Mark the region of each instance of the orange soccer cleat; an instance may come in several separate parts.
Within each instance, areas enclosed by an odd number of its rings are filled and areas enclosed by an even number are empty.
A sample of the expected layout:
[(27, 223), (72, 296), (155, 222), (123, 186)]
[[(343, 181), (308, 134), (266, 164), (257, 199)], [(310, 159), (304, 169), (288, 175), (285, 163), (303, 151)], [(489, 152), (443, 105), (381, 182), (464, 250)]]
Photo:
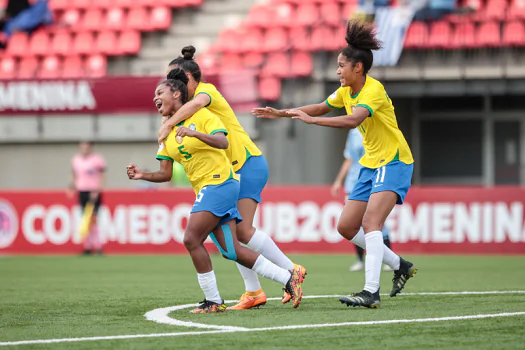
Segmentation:
[(258, 308), (266, 304), (267, 298), (264, 292), (260, 289), (255, 292), (247, 292), (242, 295), (238, 303), (236, 305), (226, 308), (229, 310), (245, 310), (253, 308)]
[(293, 299), (294, 308), (297, 308), (300, 304), (302, 297), (302, 284), (307, 273), (305, 268), (303, 266), (295, 264), (294, 269), (290, 271), (292, 276), (283, 290), (283, 294), (282, 301), (283, 305)]
[(226, 306), (223, 301), (219, 304), (205, 299), (198, 307), (190, 311), (190, 313), (195, 314), (212, 313), (216, 313), (225, 312), (226, 310)]

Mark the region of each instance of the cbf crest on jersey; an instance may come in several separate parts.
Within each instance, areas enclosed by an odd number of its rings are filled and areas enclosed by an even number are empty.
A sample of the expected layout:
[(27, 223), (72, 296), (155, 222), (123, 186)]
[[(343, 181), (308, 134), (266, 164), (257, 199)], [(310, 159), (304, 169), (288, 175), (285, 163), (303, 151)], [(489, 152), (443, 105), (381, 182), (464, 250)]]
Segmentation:
[(192, 123), (189, 127), (190, 130), (196, 131), (196, 127), (195, 124)]
[(335, 99), (337, 96), (337, 90), (335, 91), (330, 95), (330, 99)]

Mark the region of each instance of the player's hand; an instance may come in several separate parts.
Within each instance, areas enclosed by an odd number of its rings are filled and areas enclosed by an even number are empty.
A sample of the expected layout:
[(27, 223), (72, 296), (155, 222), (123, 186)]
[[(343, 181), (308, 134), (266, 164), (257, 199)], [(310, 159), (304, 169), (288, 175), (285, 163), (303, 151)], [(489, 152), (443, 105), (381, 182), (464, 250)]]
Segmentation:
[(197, 132), (184, 126), (182, 126), (178, 128), (176, 132), (176, 136), (180, 137), (184, 137), (186, 136), (191, 137), (195, 137), (197, 134)]
[(132, 180), (136, 180), (141, 179), (143, 174), (139, 167), (136, 165), (132, 163), (131, 163), (126, 167), (127, 171), (128, 178)]
[(97, 201), (100, 194), (100, 193), (96, 191), (92, 191), (91, 193), (90, 191), (90, 201), (94, 203), (95, 202)]
[(274, 119), (288, 116), (288, 115), (285, 110), (278, 110), (274, 108), (270, 107), (265, 107), (263, 108), (256, 108), (252, 109), (252, 114), (259, 118), (272, 119)]
[(297, 119), (302, 121), (308, 124), (315, 124), (315, 118), (314, 118), (300, 110), (296, 109), (293, 109), (286, 112), (291, 116), (292, 116), (292, 119)]
[(165, 141), (165, 140), (169, 135), (172, 129), (169, 125), (166, 124), (167, 117), (165, 121), (163, 116), (163, 120), (162, 125), (158, 132), (158, 144), (160, 144)]
[(340, 182), (336, 181), (338, 182), (334, 182), (331, 188), (331, 195), (335, 198), (339, 197), (340, 192), (342, 187)]

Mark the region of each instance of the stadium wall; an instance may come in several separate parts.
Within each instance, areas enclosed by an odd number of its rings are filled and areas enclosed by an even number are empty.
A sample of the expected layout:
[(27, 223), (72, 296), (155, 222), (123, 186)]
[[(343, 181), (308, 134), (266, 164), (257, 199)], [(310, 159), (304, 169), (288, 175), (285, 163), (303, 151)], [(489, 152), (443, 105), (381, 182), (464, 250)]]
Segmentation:
[[(516, 253), (525, 254), (525, 189), (517, 187), (496, 188), (490, 189), (475, 187), (415, 187), (410, 191), (405, 204), (396, 208), (387, 221), (394, 249), (401, 253), (511, 254)], [(104, 251), (109, 254), (134, 253), (157, 254), (186, 252), (182, 243), (185, 227), (195, 194), (190, 190), (164, 190), (160, 191), (108, 191), (104, 193), (103, 204), (98, 219), (101, 236), (106, 243)], [(255, 225), (273, 237), (284, 251), (292, 253), (335, 253), (352, 252), (354, 247), (337, 233), (336, 225), (343, 206), (343, 198), (336, 200), (330, 196), (330, 188), (326, 186), (270, 186), (263, 194), (263, 202), (255, 216)], [(78, 231), (81, 215), (75, 200), (67, 198), (64, 192), (42, 191), (0, 192), (0, 254), (77, 254), (82, 250), (81, 239)]]

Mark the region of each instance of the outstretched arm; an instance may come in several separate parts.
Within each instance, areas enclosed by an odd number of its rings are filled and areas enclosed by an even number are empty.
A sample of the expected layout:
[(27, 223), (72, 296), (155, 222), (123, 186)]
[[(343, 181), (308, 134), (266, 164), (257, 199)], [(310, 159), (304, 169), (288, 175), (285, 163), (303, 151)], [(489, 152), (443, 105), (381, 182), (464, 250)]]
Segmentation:
[(172, 176), (173, 162), (168, 160), (160, 160), (160, 167), (158, 171), (154, 172), (144, 172), (136, 165), (132, 163), (126, 167), (127, 171), (128, 178), (132, 180), (137, 180), (142, 179), (151, 182), (159, 183), (166, 182), (170, 181)]
[[(288, 112), (292, 109), (289, 109), (278, 110), (269, 106), (264, 108), (256, 108), (252, 110), (252, 113), (259, 118), (263, 118), (272, 119), (283, 117), (290, 117), (293, 115)], [(333, 109), (324, 102), (322, 103), (308, 105), (296, 108), (293, 110), (299, 110), (309, 115), (314, 116), (321, 116), (327, 114)]]
[(209, 95), (205, 94), (197, 94), (194, 98), (186, 103), (170, 118), (165, 121), (159, 130), (158, 135), (158, 144), (162, 143), (168, 136), (171, 131), (176, 125), (194, 115), (196, 112), (205, 107), (211, 102)]
[(313, 124), (321, 126), (331, 127), (338, 128), (355, 128), (361, 124), (370, 114), (369, 109), (362, 107), (356, 107), (354, 110), (352, 115), (341, 116), (325, 118), (313, 117), (299, 110), (290, 110), (289, 112), (293, 119), (298, 119), (308, 124)]

